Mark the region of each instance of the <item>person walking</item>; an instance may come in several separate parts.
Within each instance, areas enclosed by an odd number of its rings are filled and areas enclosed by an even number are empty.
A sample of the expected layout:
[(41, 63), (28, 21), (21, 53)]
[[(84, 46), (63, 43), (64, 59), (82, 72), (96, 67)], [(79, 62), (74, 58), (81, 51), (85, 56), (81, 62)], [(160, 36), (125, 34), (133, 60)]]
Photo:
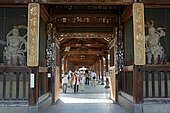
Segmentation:
[(63, 75), (62, 73), (62, 84), (63, 92), (66, 93), (67, 91), (68, 78), (68, 73), (66, 72), (65, 71)]
[(78, 93), (79, 85), (79, 78), (78, 73), (75, 72), (73, 75), (73, 79), (72, 82), (73, 80), (74, 89), (74, 93)]
[(89, 74), (88, 70), (86, 70), (85, 73), (85, 84), (89, 86), (90, 75)]

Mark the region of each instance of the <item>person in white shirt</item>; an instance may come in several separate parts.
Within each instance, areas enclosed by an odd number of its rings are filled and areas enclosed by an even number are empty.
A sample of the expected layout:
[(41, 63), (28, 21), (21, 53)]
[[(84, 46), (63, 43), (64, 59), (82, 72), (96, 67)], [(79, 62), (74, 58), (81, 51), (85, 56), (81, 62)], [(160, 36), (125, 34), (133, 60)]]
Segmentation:
[(80, 77), (80, 90), (83, 91), (84, 91), (85, 79), (85, 78), (84, 74), (81, 74)]
[(62, 73), (62, 85), (63, 91), (65, 94), (67, 90), (68, 78), (68, 73), (66, 72), (65, 71), (63, 75)]
[(94, 86), (95, 88), (96, 84), (96, 78), (97, 76), (94, 70), (91, 72), (91, 74), (92, 86)]

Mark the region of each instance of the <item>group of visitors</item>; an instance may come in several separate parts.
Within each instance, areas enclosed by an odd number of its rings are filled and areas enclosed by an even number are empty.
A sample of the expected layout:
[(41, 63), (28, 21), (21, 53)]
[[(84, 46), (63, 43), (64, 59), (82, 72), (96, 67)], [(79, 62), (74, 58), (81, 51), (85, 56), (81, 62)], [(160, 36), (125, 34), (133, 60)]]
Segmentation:
[(67, 73), (68, 72), (64, 72), (62, 75), (62, 84), (63, 92), (65, 93), (67, 92), (67, 88), (70, 83), (70, 87), (74, 89), (74, 91), (73, 89), (74, 93), (78, 93), (79, 90), (84, 91), (84, 86), (87, 85), (89, 86), (89, 82), (91, 79), (91, 86), (95, 86), (94, 87), (96, 86), (95, 80), (96, 81), (97, 76), (95, 72), (96, 71), (90, 71), (86, 70), (85, 73), (83, 73), (79, 71), (72, 72), (71, 70)]

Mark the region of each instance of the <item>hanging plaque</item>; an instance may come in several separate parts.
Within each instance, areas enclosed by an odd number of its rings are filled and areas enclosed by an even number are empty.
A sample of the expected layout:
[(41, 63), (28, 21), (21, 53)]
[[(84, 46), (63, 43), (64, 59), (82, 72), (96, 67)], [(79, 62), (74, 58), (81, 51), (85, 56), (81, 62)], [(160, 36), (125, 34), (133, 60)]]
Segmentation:
[(28, 6), (28, 29), (27, 44), (27, 65), (30, 66), (38, 66), (39, 58), (39, 25), (40, 9), (40, 5), (37, 3), (30, 3)]
[(145, 59), (145, 38), (144, 23), (144, 5), (141, 3), (134, 3), (133, 6), (133, 20), (134, 36), (134, 64), (137, 65), (145, 65), (146, 60)]

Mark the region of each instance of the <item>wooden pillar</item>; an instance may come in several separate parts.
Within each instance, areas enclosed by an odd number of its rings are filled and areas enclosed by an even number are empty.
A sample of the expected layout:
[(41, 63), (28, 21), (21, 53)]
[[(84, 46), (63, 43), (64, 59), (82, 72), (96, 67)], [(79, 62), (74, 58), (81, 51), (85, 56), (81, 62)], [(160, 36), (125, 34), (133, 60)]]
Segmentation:
[(95, 68), (97, 76), (98, 81), (99, 80), (98, 67), (98, 62), (95, 62)]
[(134, 66), (133, 79), (133, 96), (134, 102), (140, 104), (138, 103), (143, 103), (143, 73), (144, 75), (142, 68), (143, 70), (142, 66)]
[(98, 60), (99, 66), (98, 64), (99, 76), (99, 80), (101, 80), (101, 60), (100, 59)]
[[(59, 72), (60, 73), (60, 84), (62, 83), (62, 78), (61, 76), (63, 71), (62, 69), (62, 58), (60, 54), (60, 72)], [(61, 53), (60, 53), (61, 54)]]
[(64, 67), (63, 72), (67, 71), (67, 56), (65, 56), (64, 59)]
[(67, 66), (66, 71), (68, 73), (70, 69), (70, 60), (68, 58), (67, 63), (66, 68)]
[(133, 98), (135, 103), (143, 103), (143, 79), (144, 73), (143, 75), (142, 65), (145, 65), (146, 60), (145, 59), (145, 37), (144, 26), (144, 5), (141, 3), (134, 3), (133, 6), (133, 21), (134, 43), (134, 65), (133, 82)]
[(105, 59), (106, 71), (106, 84), (105, 88), (111, 88), (109, 87), (109, 83), (108, 70), (108, 54), (106, 54)]
[(30, 73), (31, 75), (30, 76), (29, 91), (29, 105), (36, 105), (36, 104), (38, 100), (38, 72), (39, 72), (38, 68), (34, 67), (34, 69), (33, 67)]
[(101, 85), (104, 85), (104, 64), (103, 55), (101, 58), (101, 77), (102, 75), (101, 81)]
[(100, 60), (97, 60), (97, 69), (98, 79), (100, 82)]
[[(29, 3), (28, 6), (28, 27), (27, 44), (27, 66), (33, 67), (32, 68), (30, 72), (31, 76), (30, 74), (29, 91), (29, 105), (36, 105), (36, 104), (38, 100), (38, 76), (39, 72), (38, 68), (39, 62), (39, 31), (40, 15), (40, 5), (37, 3)], [(33, 10), (34, 9), (36, 10)]]
[(43, 73), (44, 75), (43, 74), (44, 78), (44, 93), (47, 93), (48, 89), (47, 91), (48, 81), (48, 73)]

